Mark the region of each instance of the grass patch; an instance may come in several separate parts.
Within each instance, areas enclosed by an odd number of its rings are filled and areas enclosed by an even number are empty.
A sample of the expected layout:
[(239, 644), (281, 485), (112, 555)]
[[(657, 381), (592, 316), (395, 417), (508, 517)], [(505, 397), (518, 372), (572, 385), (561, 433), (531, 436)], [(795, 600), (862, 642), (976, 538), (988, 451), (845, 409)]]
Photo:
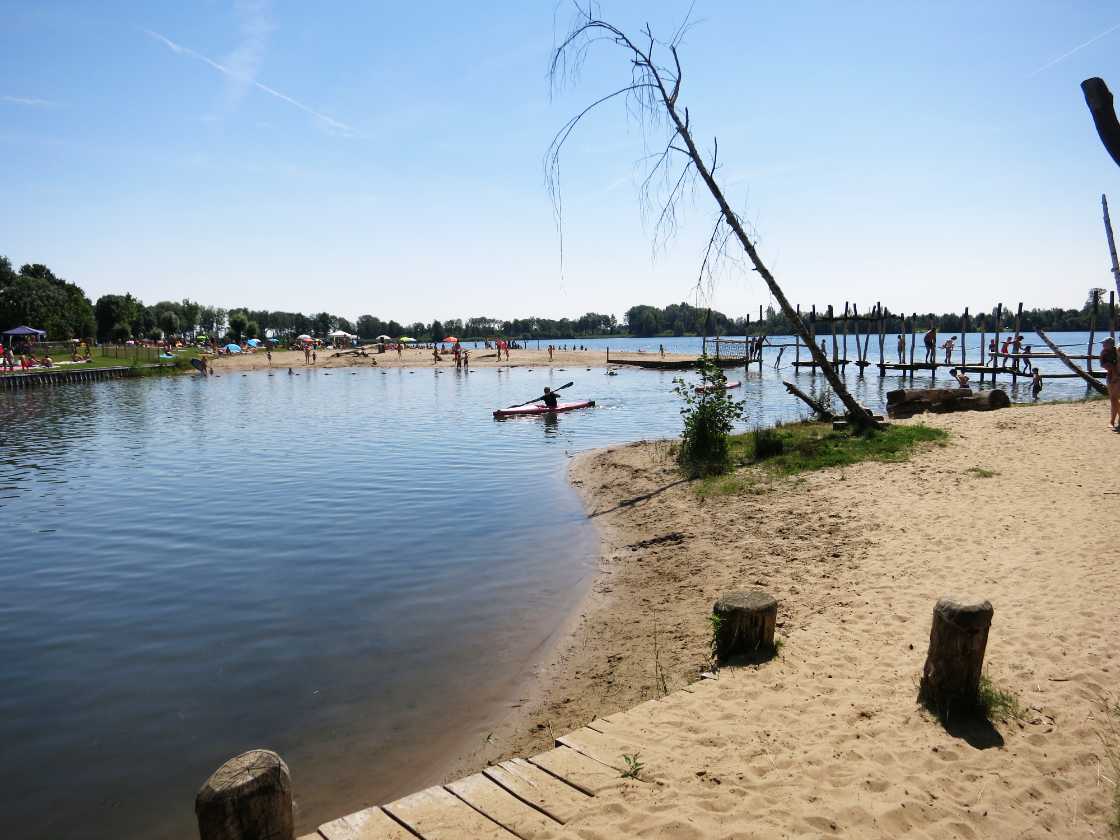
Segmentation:
[(1109, 827), (1114, 837), (1120, 837), (1120, 703), (1110, 702), (1107, 697), (1101, 697), (1104, 725), (1100, 735), (1105, 756), (1111, 770), (1111, 781), (1113, 786), (1112, 811)]
[(973, 467), (965, 471), (966, 473), (979, 478), (991, 478), (1000, 474), (998, 471), (988, 469), (979, 467)]
[(993, 720), (1023, 719), (1026, 715), (1026, 710), (1020, 702), (1017, 695), (1010, 691), (1002, 689), (995, 685), (987, 674), (983, 674), (980, 679), (978, 699), (982, 710), (989, 720)]
[(621, 778), (628, 778), (641, 781), (641, 773), (645, 765), (640, 759), (640, 751), (632, 754), (623, 754), (622, 757), (627, 768), (621, 772)]
[(756, 465), (759, 469), (705, 477), (695, 483), (695, 492), (701, 498), (748, 494), (761, 495), (769, 489), (764, 475), (790, 476), (821, 469), (846, 466), (869, 460), (895, 462), (905, 460), (918, 446), (929, 443), (944, 446), (948, 437), (946, 431), (922, 425), (894, 425), (860, 435), (849, 431), (833, 431), (830, 423), (803, 422), (756, 430), (728, 437), (729, 457), (732, 468)]

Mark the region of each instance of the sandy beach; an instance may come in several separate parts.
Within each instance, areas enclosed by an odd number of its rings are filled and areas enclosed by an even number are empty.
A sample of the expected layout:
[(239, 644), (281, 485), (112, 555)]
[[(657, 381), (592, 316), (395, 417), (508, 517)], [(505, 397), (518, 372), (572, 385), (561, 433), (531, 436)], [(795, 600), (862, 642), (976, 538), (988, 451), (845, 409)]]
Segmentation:
[[(1120, 507), (1116, 477), (1120, 438), (1106, 429), (1107, 410), (1100, 401), (917, 418), (951, 433), (946, 445), (932, 445), (902, 463), (870, 463), (772, 481), (763, 492), (701, 500), (668, 461), (665, 443), (643, 443), (580, 455), (569, 471), (602, 535), (601, 568), (572, 628), (536, 675), (536, 689), (480, 749), (462, 760), (458, 771), (550, 748), (556, 736), (662, 695), (661, 677), (670, 691), (695, 682), (707, 664), (710, 604), (725, 590), (760, 587), (779, 599), (780, 657), (758, 668), (724, 668), (701, 691), (642, 706), (646, 742), (658, 745), (646, 758), (645, 782), (626, 782), (602, 793), (558, 835), (588, 838), (645, 837), (1100, 837), (1108, 835), (1114, 772), (1104, 755), (1105, 707), (1117, 702), (1120, 554), (1112, 521)], [(994, 731), (948, 734), (915, 700), (935, 600), (948, 594), (989, 598), (995, 609), (985, 666), (996, 687), (1016, 694), (1026, 714), (996, 722)]]
[[(600, 349), (555, 351), (551, 361), (546, 349), (511, 350), (509, 359), (497, 359), (497, 350), (477, 349), (468, 346), (471, 368), (520, 367), (553, 367), (559, 369), (585, 370), (591, 368), (608, 366), (616, 359), (661, 359), (657, 353), (611, 353), (609, 361), (606, 351)], [(334, 355), (340, 351), (327, 349), (317, 351), (317, 360), (313, 368), (372, 367), (387, 369), (405, 367), (455, 369), (455, 361), (450, 352), (441, 352), (442, 360), (438, 365), (434, 364), (431, 349), (404, 350), (400, 356), (394, 351), (381, 354), (369, 351), (367, 356), (348, 354)], [(302, 351), (277, 350), (273, 352), (271, 364), (263, 350), (219, 357), (211, 361), (214, 370), (219, 374), (224, 371), (245, 371), (271, 368), (300, 370), (307, 367)], [(695, 361), (695, 356), (667, 353), (663, 359), (669, 361)]]

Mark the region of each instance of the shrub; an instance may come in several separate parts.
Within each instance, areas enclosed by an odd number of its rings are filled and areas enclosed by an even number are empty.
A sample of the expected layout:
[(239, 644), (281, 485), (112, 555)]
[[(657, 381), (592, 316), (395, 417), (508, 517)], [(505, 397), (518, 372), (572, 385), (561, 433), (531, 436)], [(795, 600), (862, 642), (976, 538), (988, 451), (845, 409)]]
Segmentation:
[(724, 387), (726, 379), (721, 369), (705, 355), (699, 360), (698, 369), (704, 390), (698, 391), (682, 379), (675, 379), (675, 391), (685, 401), (681, 411), (684, 421), (681, 445), (678, 452), (678, 463), (691, 476), (710, 475), (726, 472), (730, 465), (728, 438), (735, 421), (742, 417), (743, 407), (730, 396)]
[(783, 454), (785, 450), (784, 440), (776, 428), (758, 427), (751, 434), (754, 457), (755, 460), (762, 460)]

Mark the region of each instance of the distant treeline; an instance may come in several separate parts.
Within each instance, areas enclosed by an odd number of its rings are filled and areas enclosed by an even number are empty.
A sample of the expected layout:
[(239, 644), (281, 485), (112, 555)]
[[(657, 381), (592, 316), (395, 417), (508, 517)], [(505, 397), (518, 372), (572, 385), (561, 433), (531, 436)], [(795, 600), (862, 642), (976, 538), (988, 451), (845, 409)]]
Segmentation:
[[(7, 258), (0, 256), (0, 331), (20, 324), (46, 330), (49, 339), (94, 338), (100, 341), (122, 342), (132, 338), (194, 337), (201, 334), (222, 340), (238, 341), (271, 333), (281, 337), (308, 334), (321, 337), (340, 329), (369, 341), (383, 335), (395, 338), (404, 335), (423, 341), (438, 341), (450, 336), (466, 339), (497, 337), (550, 340), (600, 336), (633, 336), (646, 337), (699, 335), (788, 334), (793, 330), (786, 318), (770, 306), (762, 323), (683, 303), (663, 307), (636, 305), (626, 311), (621, 322), (616, 316), (591, 312), (576, 318), (555, 319), (532, 317), (503, 320), (487, 317), (404, 323), (363, 314), (354, 321), (325, 312), (314, 314), (207, 306), (187, 299), (146, 304), (129, 294), (106, 294), (92, 303), (80, 287), (57, 276), (43, 264), (25, 264), (16, 272)], [(1080, 309), (1024, 309), (1022, 329), (1088, 330), (1091, 315), (1093, 293)], [(926, 330), (931, 323), (944, 333), (961, 330), (961, 314), (917, 314), (914, 329)], [(1107, 294), (1099, 307), (1098, 330), (1108, 325)], [(901, 316), (888, 313), (887, 332), (902, 330)], [(1000, 330), (1011, 328), (1015, 312), (1005, 305)], [(995, 324), (995, 309), (983, 315), (985, 328), (991, 330)], [(977, 329), (979, 313), (971, 315), (970, 327)]]

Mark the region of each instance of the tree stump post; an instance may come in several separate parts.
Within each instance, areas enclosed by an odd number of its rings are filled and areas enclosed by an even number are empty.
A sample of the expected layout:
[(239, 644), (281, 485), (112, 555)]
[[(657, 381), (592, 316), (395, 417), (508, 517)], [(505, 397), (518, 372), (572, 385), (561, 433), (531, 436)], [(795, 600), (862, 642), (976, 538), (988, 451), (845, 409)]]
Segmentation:
[(200, 840), (295, 840), (291, 781), (288, 768), (278, 754), (268, 750), (259, 749), (246, 752), (224, 763), (201, 787), (196, 797), (195, 809), (198, 822)]
[(777, 601), (765, 592), (754, 590), (729, 592), (721, 596), (713, 605), (713, 652), (717, 661), (726, 661), (729, 657), (740, 654), (756, 655), (761, 651), (769, 653), (773, 651), (777, 608)]
[(939, 600), (934, 608), (928, 651), (919, 690), (919, 700), (942, 716), (975, 713), (979, 704), (979, 687), (989, 630), (993, 615), (993, 606), (988, 600), (968, 601), (945, 597)]

